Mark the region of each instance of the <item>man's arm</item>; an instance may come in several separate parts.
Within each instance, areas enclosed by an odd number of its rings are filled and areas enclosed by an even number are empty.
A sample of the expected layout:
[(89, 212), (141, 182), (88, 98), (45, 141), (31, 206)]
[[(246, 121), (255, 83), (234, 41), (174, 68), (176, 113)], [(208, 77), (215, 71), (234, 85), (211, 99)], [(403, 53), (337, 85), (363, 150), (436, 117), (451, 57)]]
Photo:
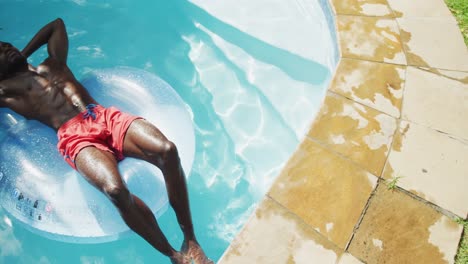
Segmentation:
[(47, 44), (48, 51), (49, 57), (53, 58), (62, 63), (66, 64), (68, 52), (68, 38), (66, 30), (64, 23), (62, 19), (58, 18), (44, 26), (42, 29), (40, 29), (32, 39), (22, 51), (22, 54), (27, 58), (43, 45)]

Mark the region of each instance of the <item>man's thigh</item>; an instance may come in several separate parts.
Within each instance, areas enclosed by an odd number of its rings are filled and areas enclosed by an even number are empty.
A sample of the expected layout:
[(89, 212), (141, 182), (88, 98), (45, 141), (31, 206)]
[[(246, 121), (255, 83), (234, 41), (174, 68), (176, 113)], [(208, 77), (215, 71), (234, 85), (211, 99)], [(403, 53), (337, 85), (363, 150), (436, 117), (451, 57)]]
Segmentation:
[(125, 156), (139, 158), (144, 160), (149, 161), (153, 158), (158, 155), (162, 155), (167, 148), (169, 141), (161, 131), (154, 125), (148, 121), (143, 119), (136, 119), (130, 126), (125, 136), (123, 152)]
[(115, 185), (123, 184), (122, 178), (118, 170), (117, 161), (113, 153), (103, 150), (97, 148), (93, 146), (89, 146), (82, 149), (77, 155), (75, 159), (75, 164), (78, 171), (89, 182), (96, 187), (101, 190), (110, 184)]

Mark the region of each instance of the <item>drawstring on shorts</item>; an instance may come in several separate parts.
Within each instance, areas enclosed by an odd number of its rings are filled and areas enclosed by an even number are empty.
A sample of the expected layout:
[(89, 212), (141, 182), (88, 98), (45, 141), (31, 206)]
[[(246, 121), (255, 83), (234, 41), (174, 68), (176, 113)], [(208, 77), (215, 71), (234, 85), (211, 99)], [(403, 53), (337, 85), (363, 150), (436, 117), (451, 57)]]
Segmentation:
[(86, 107), (86, 111), (87, 112), (83, 113), (83, 119), (86, 119), (90, 117), (94, 120), (96, 119), (96, 113), (94, 112), (94, 108), (98, 106), (95, 104), (88, 104)]

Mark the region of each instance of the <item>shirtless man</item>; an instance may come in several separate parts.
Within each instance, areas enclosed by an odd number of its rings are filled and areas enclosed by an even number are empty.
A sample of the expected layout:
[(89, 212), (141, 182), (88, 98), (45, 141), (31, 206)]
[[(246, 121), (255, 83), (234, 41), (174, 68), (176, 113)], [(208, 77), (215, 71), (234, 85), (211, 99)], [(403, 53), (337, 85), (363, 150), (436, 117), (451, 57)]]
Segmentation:
[[(61, 19), (56, 19), (42, 28), (21, 52), (10, 44), (0, 41), (0, 107), (7, 107), (29, 119), (35, 119), (57, 131), (59, 142), (57, 146), (66, 161), (93, 185), (107, 196), (117, 208), (126, 224), (156, 249), (171, 259), (172, 263), (212, 263), (205, 255), (195, 237), (189, 205), (187, 187), (176, 146), (170, 141), (153, 125), (144, 119), (120, 112), (115, 107), (105, 108), (99, 105), (76, 79), (67, 65), (68, 39), (64, 23)], [(145, 203), (129, 192), (118, 170), (117, 163), (126, 156), (142, 159), (160, 168), (164, 175), (170, 203), (176, 214), (178, 222), (184, 235), (184, 240), (181, 251), (175, 250), (169, 243), (159, 227), (155, 217)], [(49, 57), (35, 69), (27, 63), (27, 58), (46, 43)]]

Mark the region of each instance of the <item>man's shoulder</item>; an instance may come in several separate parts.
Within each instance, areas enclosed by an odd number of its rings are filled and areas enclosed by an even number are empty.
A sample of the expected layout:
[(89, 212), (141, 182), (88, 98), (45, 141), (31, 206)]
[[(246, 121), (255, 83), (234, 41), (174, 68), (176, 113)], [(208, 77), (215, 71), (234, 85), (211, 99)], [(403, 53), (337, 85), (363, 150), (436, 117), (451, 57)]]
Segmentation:
[(25, 72), (18, 73), (14, 75), (4, 79), (0, 81), (0, 85), (4, 86), (8, 86), (10, 84), (19, 80), (22, 80), (27, 79), (33, 77), (34, 73), (34, 72), (29, 71), (25, 71)]
[(22, 72), (6, 79), (0, 81), (0, 91), (1, 89), (0, 95), (4, 96), (8, 96), (10, 94), (15, 94), (17, 95), (22, 91), (26, 90), (31, 84), (37, 74), (35, 72), (29, 71), (25, 71), (27, 72)]

